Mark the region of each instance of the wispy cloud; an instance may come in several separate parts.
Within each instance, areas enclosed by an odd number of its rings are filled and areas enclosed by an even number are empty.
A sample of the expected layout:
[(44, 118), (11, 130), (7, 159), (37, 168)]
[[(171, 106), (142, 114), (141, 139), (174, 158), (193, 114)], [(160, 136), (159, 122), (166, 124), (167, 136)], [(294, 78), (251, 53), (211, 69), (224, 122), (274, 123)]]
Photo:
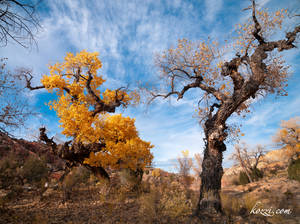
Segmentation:
[(223, 4), (223, 0), (205, 0), (206, 13), (205, 18), (208, 22), (214, 22), (215, 18), (218, 13), (222, 8)]

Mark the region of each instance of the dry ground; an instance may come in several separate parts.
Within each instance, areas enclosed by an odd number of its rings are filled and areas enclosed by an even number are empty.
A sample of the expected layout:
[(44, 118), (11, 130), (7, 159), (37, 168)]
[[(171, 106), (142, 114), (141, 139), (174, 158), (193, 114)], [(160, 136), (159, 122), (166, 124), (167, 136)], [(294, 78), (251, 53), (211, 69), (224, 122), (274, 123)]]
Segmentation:
[[(164, 209), (159, 202), (160, 198), (155, 198), (151, 192), (145, 193), (139, 196), (133, 194), (114, 192), (109, 196), (104, 196), (100, 193), (103, 189), (103, 186), (96, 185), (87, 187), (82, 185), (75, 188), (71, 194), (71, 200), (64, 201), (63, 193), (60, 189), (54, 190), (50, 187), (42, 196), (36, 191), (25, 191), (16, 198), (9, 201), (2, 207), (0, 215), (0, 223), (27, 223), (37, 223), (41, 224), (46, 223), (52, 224), (65, 223), (73, 224), (86, 223), (131, 223), (187, 223), (190, 215), (195, 204), (197, 200), (191, 200), (191, 206), (187, 206), (183, 209), (179, 208), (179, 213), (174, 213), (174, 208), (170, 207), (170, 211)], [(223, 204), (226, 214), (232, 216), (231, 223), (300, 223), (300, 182), (288, 180), (283, 174), (277, 176), (265, 179), (261, 181), (242, 186), (228, 186), (223, 188), (222, 193)], [(292, 208), (292, 215), (276, 215), (266, 219), (261, 215), (249, 215), (249, 211), (257, 201), (261, 202), (264, 208)], [(191, 197), (197, 198), (197, 192), (192, 192)], [(178, 197), (170, 200), (178, 201)], [(247, 209), (242, 215), (243, 208)], [(157, 197), (163, 197), (161, 193)]]

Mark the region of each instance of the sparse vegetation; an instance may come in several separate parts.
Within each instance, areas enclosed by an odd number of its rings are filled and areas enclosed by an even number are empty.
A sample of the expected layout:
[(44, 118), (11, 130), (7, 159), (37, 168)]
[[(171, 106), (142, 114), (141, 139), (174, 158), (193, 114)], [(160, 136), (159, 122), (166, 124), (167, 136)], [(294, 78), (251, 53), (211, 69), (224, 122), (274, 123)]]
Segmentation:
[(29, 156), (26, 160), (24, 164), (21, 169), (21, 174), (24, 180), (25, 180), (29, 183), (35, 184), (39, 184), (42, 181), (47, 179), (48, 177), (48, 169), (46, 164), (45, 161), (44, 161), (36, 156)]
[[(256, 169), (251, 170), (250, 176), (252, 181), (258, 181), (261, 177), (262, 179), (263, 175), (262, 170), (261, 172), (258, 168), (254, 168)], [(242, 184), (242, 185), (250, 183), (250, 180), (248, 176), (245, 172), (243, 172), (243, 171), (239, 173), (239, 180), (238, 184)]]

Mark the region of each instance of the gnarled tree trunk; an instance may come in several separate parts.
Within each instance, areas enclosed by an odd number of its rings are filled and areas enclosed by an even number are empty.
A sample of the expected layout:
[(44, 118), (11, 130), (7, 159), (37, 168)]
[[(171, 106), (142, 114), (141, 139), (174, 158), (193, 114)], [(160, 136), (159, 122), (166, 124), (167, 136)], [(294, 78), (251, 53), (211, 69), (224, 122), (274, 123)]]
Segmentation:
[(223, 159), (223, 151), (227, 150), (223, 141), (226, 137), (225, 129), (226, 129), (224, 124), (217, 123), (215, 119), (208, 119), (205, 123), (205, 148), (203, 161), (202, 166), (201, 180), (200, 197), (195, 214), (199, 217), (212, 218), (212, 217), (217, 218), (223, 214), (219, 192), (221, 188), (221, 179), (223, 175), (222, 161)]
[(90, 153), (91, 152), (99, 150), (102, 146), (101, 144), (96, 144), (98, 143), (93, 144), (85, 145), (77, 143), (73, 143), (71, 147), (69, 147), (70, 142), (65, 142), (64, 144), (58, 145), (53, 141), (53, 138), (48, 138), (47, 134), (46, 133), (46, 127), (45, 129), (44, 127), (39, 129), (40, 133), (39, 139), (47, 144), (50, 148), (52, 153), (57, 156), (66, 161), (66, 166), (65, 173), (61, 178), (60, 180), (62, 181), (72, 167), (76, 166), (81, 165), (85, 167), (91, 171), (96, 177), (100, 179), (104, 179), (108, 181), (110, 181), (110, 177), (106, 170), (102, 167), (94, 167), (84, 163), (85, 158), (88, 158)]

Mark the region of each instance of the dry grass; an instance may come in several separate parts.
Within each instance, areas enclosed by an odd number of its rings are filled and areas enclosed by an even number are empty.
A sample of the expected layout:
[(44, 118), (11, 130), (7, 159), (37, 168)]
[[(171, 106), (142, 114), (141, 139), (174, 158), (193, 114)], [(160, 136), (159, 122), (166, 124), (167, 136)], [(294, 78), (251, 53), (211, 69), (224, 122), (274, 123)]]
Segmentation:
[[(158, 176), (146, 175), (137, 191), (132, 191), (131, 185), (126, 181), (130, 178), (123, 174), (122, 178), (125, 178), (113, 187), (102, 181), (98, 181), (92, 174), (89, 178), (77, 171), (71, 173), (64, 184), (70, 192), (68, 201), (64, 196), (65, 188), (51, 188), (47, 190), (42, 198), (37, 194), (37, 190), (26, 191), (26, 190), (9, 200), (4, 200), (3, 196), (0, 197), (0, 223), (70, 223), (74, 224), (85, 223), (104, 223), (102, 224), (115, 223), (187, 223), (197, 202), (200, 192), (191, 190), (181, 183), (181, 179), (175, 175), (160, 175)], [(232, 186), (221, 192), (221, 198), (223, 207), (226, 215), (230, 217), (231, 223), (244, 223), (250, 220), (254, 223), (265, 223), (265, 218), (262, 216), (248, 214), (259, 199), (265, 207), (271, 206), (274, 208), (284, 208), (288, 206), (295, 209), (293, 216), (289, 217), (277, 215), (268, 219), (269, 223), (296, 223), (297, 215), (299, 204), (297, 200), (300, 194), (297, 186), (298, 182), (292, 182), (287, 179), (282, 178), (272, 182), (258, 182), (243, 186)], [(284, 187), (287, 189), (279, 191), (280, 187)], [(119, 181), (118, 176), (115, 176), (115, 181)]]

